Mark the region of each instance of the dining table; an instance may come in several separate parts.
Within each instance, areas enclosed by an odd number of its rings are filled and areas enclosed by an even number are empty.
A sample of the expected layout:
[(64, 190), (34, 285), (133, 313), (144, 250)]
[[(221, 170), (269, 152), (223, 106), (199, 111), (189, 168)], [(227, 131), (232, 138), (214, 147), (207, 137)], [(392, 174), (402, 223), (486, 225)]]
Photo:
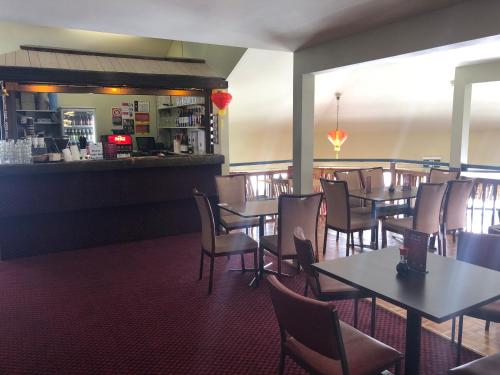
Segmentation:
[(437, 323), (441, 323), (463, 314), (469, 310), (494, 301), (500, 298), (500, 272), (450, 258), (428, 253), (427, 258), (427, 273), (411, 271), (404, 275), (397, 274), (396, 266), (400, 259), (399, 247), (389, 247), (376, 251), (368, 252), (313, 264), (313, 268), (318, 272), (352, 286), (406, 310), (406, 322), (405, 375), (419, 375), (420, 358), (421, 322), (425, 318)]
[[(387, 187), (381, 188), (373, 188), (368, 191), (364, 189), (349, 190), (349, 196), (353, 198), (358, 198), (366, 202), (371, 202), (371, 215), (374, 221), (381, 216), (389, 216), (401, 214), (409, 215), (411, 211), (411, 199), (416, 198), (418, 190), (416, 187), (397, 187), (393, 190)], [(378, 225), (376, 229), (372, 230), (371, 243), (371, 249), (378, 249)], [(401, 204), (397, 203), (385, 204), (387, 202), (394, 202), (403, 201), (405, 202)]]

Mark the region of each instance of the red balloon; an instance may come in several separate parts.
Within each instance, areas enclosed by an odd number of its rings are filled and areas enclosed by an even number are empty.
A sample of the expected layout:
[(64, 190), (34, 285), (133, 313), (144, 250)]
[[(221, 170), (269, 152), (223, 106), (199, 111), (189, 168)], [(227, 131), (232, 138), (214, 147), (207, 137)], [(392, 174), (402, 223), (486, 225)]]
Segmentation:
[(222, 110), (226, 108), (226, 106), (230, 103), (232, 99), (232, 95), (227, 92), (221, 91), (216, 91), (211, 95), (211, 99), (213, 103), (217, 106), (217, 108)]

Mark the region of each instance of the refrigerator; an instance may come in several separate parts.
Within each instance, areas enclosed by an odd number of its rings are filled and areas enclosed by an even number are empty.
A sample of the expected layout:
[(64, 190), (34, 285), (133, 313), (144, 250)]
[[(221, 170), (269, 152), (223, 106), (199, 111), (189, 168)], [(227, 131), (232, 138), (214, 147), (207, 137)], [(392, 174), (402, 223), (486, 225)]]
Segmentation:
[(61, 131), (62, 137), (67, 137), (71, 141), (77, 142), (81, 136), (86, 137), (87, 142), (96, 142), (96, 121), (95, 108), (77, 107), (60, 107)]

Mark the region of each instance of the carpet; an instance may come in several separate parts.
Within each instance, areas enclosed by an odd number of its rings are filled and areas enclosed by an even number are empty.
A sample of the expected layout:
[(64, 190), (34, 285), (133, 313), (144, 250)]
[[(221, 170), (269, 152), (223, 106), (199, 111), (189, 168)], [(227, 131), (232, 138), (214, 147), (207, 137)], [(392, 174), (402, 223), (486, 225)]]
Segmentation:
[[(0, 264), (0, 374), (272, 374), (277, 373), (279, 350), (279, 333), (265, 282), (257, 289), (247, 287), (252, 275), (226, 271), (229, 267), (239, 265), (239, 257), (216, 259), (213, 295), (207, 295), (209, 262), (206, 258), (204, 279), (197, 281), (199, 262), (199, 235), (182, 235), (164, 238), (7, 261)], [(422, 340), (422, 374), (443, 374), (454, 365), (454, 347), (449, 341), (423, 329)], [(404, 352), (404, 319), (378, 307), (376, 338)], [(352, 301), (337, 302), (340, 318), (348, 323), (352, 322)], [(369, 303), (360, 303), (360, 329), (369, 332)], [(300, 276), (283, 280), (292, 289), (302, 291), (304, 279)], [(288, 359), (286, 374), (304, 374), (298, 366)], [(465, 349), (462, 360), (466, 362), (479, 357)], [(248, 256), (247, 265), (253, 264)]]

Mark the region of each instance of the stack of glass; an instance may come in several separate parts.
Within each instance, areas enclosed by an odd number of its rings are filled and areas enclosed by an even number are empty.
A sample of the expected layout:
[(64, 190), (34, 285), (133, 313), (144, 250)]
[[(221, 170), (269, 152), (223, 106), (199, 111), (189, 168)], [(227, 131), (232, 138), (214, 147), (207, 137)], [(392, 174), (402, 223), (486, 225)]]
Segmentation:
[(30, 139), (22, 139), (17, 141), (11, 140), (0, 140), (0, 164), (27, 164), (32, 163), (32, 143)]

